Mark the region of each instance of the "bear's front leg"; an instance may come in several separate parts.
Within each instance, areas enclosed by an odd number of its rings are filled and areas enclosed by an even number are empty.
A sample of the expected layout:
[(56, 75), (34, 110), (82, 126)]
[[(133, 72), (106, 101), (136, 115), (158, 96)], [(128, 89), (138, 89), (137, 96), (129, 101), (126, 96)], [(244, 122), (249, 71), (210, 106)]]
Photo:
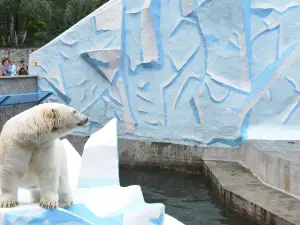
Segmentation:
[(41, 171), (39, 171), (38, 175), (40, 186), (40, 206), (44, 208), (50, 209), (59, 207), (58, 206), (58, 193), (57, 195), (58, 187), (58, 177), (59, 177), (57, 169), (45, 169)]
[(39, 183), (40, 187), (40, 206), (47, 209), (56, 208), (58, 207), (58, 193), (57, 195), (59, 180), (59, 169), (57, 161), (57, 157), (56, 152), (54, 146), (49, 147), (40, 149), (34, 153), (32, 157), (31, 166), (35, 171), (38, 178)]
[(18, 206), (18, 177), (16, 173), (2, 166), (0, 168), (0, 192), (1, 190), (0, 199), (0, 207), (3, 208), (10, 208)]

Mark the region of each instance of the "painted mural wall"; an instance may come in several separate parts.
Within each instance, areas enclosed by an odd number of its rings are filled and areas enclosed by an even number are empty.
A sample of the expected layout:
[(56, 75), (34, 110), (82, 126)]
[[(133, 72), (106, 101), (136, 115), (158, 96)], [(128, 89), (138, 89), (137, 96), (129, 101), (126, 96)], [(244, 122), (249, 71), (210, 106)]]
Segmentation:
[(61, 102), (76, 107), (91, 118), (88, 128), (74, 132), (76, 134), (88, 135), (100, 128), (112, 117), (117, 117), (120, 122), (119, 137), (154, 141), (206, 145), (238, 146), (244, 138), (274, 138), (276, 132), (282, 138), (288, 138), (293, 133), (297, 135), (297, 128), (300, 124), (300, 30), (300, 0), (134, 0), (111, 0), (48, 44), (30, 55), (30, 74), (39, 76), (39, 90), (55, 92), (49, 101)]

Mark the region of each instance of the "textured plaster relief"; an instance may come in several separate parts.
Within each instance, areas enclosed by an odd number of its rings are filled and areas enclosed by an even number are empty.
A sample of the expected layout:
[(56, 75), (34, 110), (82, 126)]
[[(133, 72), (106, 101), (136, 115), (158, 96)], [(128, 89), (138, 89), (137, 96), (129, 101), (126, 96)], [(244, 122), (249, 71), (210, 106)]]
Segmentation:
[(253, 74), (252, 76), (253, 78), (259, 75), (266, 68), (275, 61), (277, 55), (278, 33), (278, 29), (274, 29), (267, 32), (263, 33), (253, 40), (252, 45), (252, 70)]
[(111, 101), (109, 97), (105, 96), (103, 96), (103, 99), (108, 103), (112, 102)]
[(246, 102), (238, 111), (243, 114), (247, 113), (265, 94), (268, 90), (268, 89), (278, 78), (284, 74), (285, 74), (286, 69), (290, 67), (295, 61), (297, 61), (300, 55), (300, 46), (297, 46), (291, 53), (291, 54), (277, 63), (277, 67), (276, 69), (269, 78), (265, 79), (267, 81), (261, 81), (266, 83), (263, 85), (261, 84), (259, 85), (263, 87), (255, 93), (251, 94)]
[(65, 104), (69, 104), (71, 100), (70, 99), (70, 98), (63, 94), (51, 83), (45, 78), (40, 78), (38, 79), (39, 87), (39, 91), (43, 91), (52, 92), (51, 99), (49, 99), (49, 101), (53, 101)]
[[(175, 110), (176, 110), (177, 105), (179, 104), (182, 97), (188, 89), (191, 90), (195, 89), (198, 85), (198, 83), (202, 82), (202, 80), (203, 74), (193, 74), (193, 73), (187, 76), (182, 84), (182, 85), (177, 93), (177, 94), (174, 101), (172, 109)], [(193, 83), (193, 86), (189, 85), (192, 83)], [(190, 95), (189, 95), (190, 97), (192, 96)]]
[[(286, 80), (293, 86), (296, 92), (300, 92), (299, 85), (299, 69), (297, 73), (296, 71), (291, 71), (291, 73), (290, 75), (287, 71), (287, 74), (289, 74), (289, 76), (285, 76)], [(298, 68), (298, 65), (297, 66)]]
[(277, 10), (275, 11), (283, 12), (287, 10), (289, 8), (295, 6), (300, 5), (300, 0), (252, 0), (252, 8), (271, 9), (269, 8)]
[(152, 104), (154, 103), (151, 101), (149, 96), (143, 93), (137, 93), (136, 95), (144, 101), (149, 103)]
[[(205, 62), (204, 57), (205, 53), (204, 48), (202, 45), (196, 49), (196, 50), (177, 73), (172, 77), (162, 86), (163, 90), (163, 94), (165, 95), (164, 101), (165, 117), (165, 124), (167, 120), (176, 124), (176, 118), (181, 117), (183, 113), (182, 109), (191, 106), (189, 102), (197, 88), (199, 84), (202, 80), (205, 74)], [(174, 66), (171, 59), (170, 61), (171, 67), (175, 67)], [(193, 113), (193, 108), (192, 107), (188, 113)], [(193, 116), (193, 114), (190, 115)]]
[(252, 16), (251, 19), (251, 39), (253, 40), (255, 37), (263, 32), (268, 29), (267, 26), (267, 25), (262, 18), (256, 16)]
[(71, 47), (78, 43), (79, 42), (78, 37), (79, 35), (75, 32), (69, 32), (67, 33), (62, 35), (60, 39), (61, 42), (65, 45), (67, 45)]
[[(242, 1), (228, 0), (215, 0), (213, 1), (207, 1), (200, 7), (198, 7), (196, 11), (200, 21), (200, 25), (202, 29), (205, 36), (213, 36), (217, 38), (221, 44), (227, 45), (228, 40), (231, 36), (234, 31), (239, 35), (244, 36), (244, 19)], [(240, 40), (246, 38), (244, 37), (239, 37)]]
[(150, 113), (145, 110), (140, 108), (139, 108), (137, 108), (137, 110), (139, 113), (148, 115)]
[(300, 40), (300, 23), (299, 19), (300, 11), (300, 7), (295, 7), (297, 8), (292, 8), (283, 14), (280, 26), (280, 55), (290, 46), (295, 42)]
[(167, 41), (169, 37), (169, 36), (175, 29), (181, 21), (183, 19), (181, 14), (180, 1), (182, 0), (173, 0), (168, 3), (170, 4), (162, 4), (161, 9), (161, 27), (162, 35), (166, 40)]
[(126, 54), (130, 59), (130, 69), (135, 72), (136, 67), (140, 64), (142, 63), (142, 59), (141, 34), (141, 13), (137, 13), (139, 14), (130, 14), (125, 16), (126, 20), (126, 43), (125, 50)]
[[(211, 102), (209, 95), (205, 88), (200, 87), (197, 92), (194, 98), (201, 120), (201, 124), (202, 126), (197, 129), (197, 137), (189, 137), (189, 139), (193, 139), (197, 142), (204, 142), (206, 145), (213, 141), (213, 139), (229, 139), (233, 140), (239, 138), (240, 134), (241, 126), (244, 118), (233, 113), (225, 110), (225, 104), (220, 104)], [(212, 139), (212, 133), (215, 133), (213, 137)]]
[(124, 122), (123, 116), (121, 112), (117, 111), (116, 110), (116, 115), (118, 119), (122, 122)]
[(205, 82), (208, 89), (208, 92), (211, 97), (213, 102), (221, 102), (225, 100), (227, 100), (226, 99), (230, 93), (230, 92), (229, 88), (223, 87), (219, 85), (219, 84), (214, 81), (210, 79), (206, 79)]
[(124, 84), (123, 79), (120, 77), (117, 82), (116, 84), (118, 88), (120, 94), (121, 100), (124, 104), (123, 108), (124, 112), (123, 111), (124, 124), (121, 124), (121, 128), (124, 133), (129, 133), (133, 134), (135, 130), (135, 122), (132, 117), (130, 110), (129, 102), (126, 95), (125, 88), (126, 88)]
[(87, 82), (87, 80), (86, 79), (82, 79), (82, 80), (78, 82), (76, 86), (82, 86), (86, 84)]
[[(259, 126), (263, 124), (272, 124), (276, 126), (281, 126), (285, 120), (288, 116), (289, 112), (289, 108), (293, 105), (297, 98), (294, 91), (293, 86), (289, 84), (289, 82), (285, 78), (283, 74), (271, 84), (267, 90), (265, 90), (264, 95), (255, 105), (252, 109), (251, 112), (250, 126)], [(282, 94), (282, 90), (284, 90), (284, 94)]]
[(239, 35), (238, 37), (237, 33), (234, 32), (230, 38), (229, 37), (229, 42), (230, 42), (238, 48), (240, 48), (239, 39)]
[(82, 95), (80, 99), (80, 101), (81, 103), (85, 101), (87, 97), (87, 90), (86, 89), (82, 89)]
[(144, 89), (148, 83), (146, 80), (144, 80), (140, 82), (138, 86), (139, 88)]
[[(191, 57), (199, 47), (199, 43), (201, 44), (202, 41), (198, 33), (197, 29), (196, 24), (184, 19), (180, 23), (177, 28), (176, 28), (172, 34), (172, 36), (169, 41), (169, 55), (177, 70), (179, 71), (183, 66)], [(187, 41), (187, 37), (189, 37), (189, 41)]]
[(65, 60), (69, 59), (69, 55), (68, 57), (65, 53), (62, 52), (59, 52), (59, 55)]
[(145, 0), (145, 2), (141, 10), (141, 42), (143, 54), (143, 62), (145, 63), (149, 63), (153, 61), (158, 61), (158, 52), (155, 34), (154, 27), (152, 20), (152, 17), (150, 11), (150, 5), (152, 0)]
[(140, 44), (134, 37), (131, 32), (127, 32), (127, 36), (126, 38), (127, 42), (126, 51), (127, 54), (130, 59), (130, 69), (133, 71), (135, 71), (136, 67), (140, 64), (142, 63), (141, 59), (141, 51)]
[(89, 17), (94, 17), (92, 16), (97, 15), (102, 12), (110, 8), (111, 7), (113, 6), (111, 5), (117, 4), (123, 1), (121, 0), (110, 0), (104, 4), (99, 8), (97, 9), (88, 16)]
[(83, 57), (87, 57), (92, 60), (92, 65), (97, 69), (103, 73), (109, 82), (112, 82), (119, 68), (120, 64), (120, 50), (118, 49), (107, 49), (105, 50), (101, 50), (88, 52), (83, 54)]
[(269, 88), (264, 98), (266, 103), (269, 104), (272, 102), (272, 96), (273, 98), (272, 94), (272, 90)]
[(145, 1), (146, 0), (127, 0), (126, 3), (126, 13), (133, 14), (139, 13), (140, 12), (143, 5)]
[(189, 15), (192, 11), (193, 13), (194, 7), (194, 0), (181, 0), (182, 11), (182, 15), (185, 16)]
[(198, 7), (207, 1), (208, 0), (194, 0), (195, 2), (196, 9)]
[(118, 115), (117, 112), (121, 113), (123, 110), (120, 106), (115, 104), (115, 102), (109, 97), (111, 96), (103, 96), (103, 98), (106, 102), (107, 104), (106, 113), (106, 117), (110, 119), (111, 119), (117, 115)]
[(109, 93), (112, 99), (120, 105), (123, 106), (124, 104), (121, 97), (119, 90), (117, 87), (118, 86), (113, 86), (109, 89)]
[(161, 122), (156, 120), (148, 120), (150, 121), (145, 121), (146, 124), (152, 126), (162, 126)]
[(293, 114), (294, 114), (295, 110), (297, 110), (299, 107), (300, 97), (298, 97), (291, 105), (286, 108), (286, 111), (284, 115), (283, 116), (282, 121), (281, 119), (282, 124), (284, 124), (288, 123)]
[(91, 94), (91, 96), (95, 96), (96, 92), (99, 87), (97, 84), (94, 84), (91, 88), (90, 96)]
[[(251, 88), (251, 83), (249, 77), (249, 64), (247, 54), (246, 38), (244, 20), (244, 11), (242, 1), (227, 0), (225, 1), (208, 1), (200, 7), (198, 7), (196, 11), (199, 18), (200, 26), (204, 35), (207, 45), (207, 64), (208, 70), (207, 72), (217, 80), (242, 91), (246, 92), (250, 92)], [(239, 48), (232, 47), (231, 43), (228, 41), (234, 33), (238, 36), (239, 44)]]
[(267, 25), (268, 29), (272, 29), (280, 25), (281, 21), (281, 14), (277, 13), (279, 12), (273, 11), (264, 19), (264, 20)]
[(196, 124), (200, 124), (201, 123), (201, 119), (197, 108), (196, 103), (194, 98), (193, 98), (189, 101), (191, 109), (193, 112)]
[(66, 95), (66, 92), (65, 87), (63, 83), (63, 80), (60, 67), (58, 66), (54, 66), (56, 67), (51, 68), (47, 74), (39, 76), (42, 78), (44, 77), (59, 90), (62, 94)]
[(113, 4), (108, 8), (102, 11), (95, 15), (94, 16), (96, 24), (96, 28), (98, 31), (101, 30), (116, 30), (121, 29), (122, 17), (122, 1), (115, 1), (115, 3)]
[[(121, 0), (112, 0), (94, 12), (45, 46), (30, 55), (30, 73), (39, 75), (39, 90), (53, 91), (52, 100), (72, 105), (87, 114), (92, 121), (87, 129), (75, 131), (82, 135), (89, 135), (100, 127), (110, 118), (117, 117), (120, 122), (120, 137), (154, 141), (163, 141), (186, 144), (238, 146), (245, 135), (248, 126), (257, 127), (273, 126), (279, 129), (292, 130), (300, 126), (300, 104), (298, 100), (300, 93), (299, 62), (300, 54), (297, 46), (300, 42), (298, 33), (300, 11), (296, 1), (262, 0), (244, 1), (226, 0), (161, 0), (126, 0), (124, 9)], [(36, 60), (39, 66), (32, 66)]]
[(116, 30), (113, 32), (114, 36), (110, 41), (111, 42), (107, 42), (106, 45), (102, 48), (105, 49), (109, 48), (112, 49), (119, 49), (121, 45), (121, 32), (120, 30)]
[[(209, 44), (208, 47), (208, 57), (207, 72), (213, 79), (226, 85), (245, 92), (251, 92), (251, 86), (248, 73), (244, 72), (242, 65), (243, 66), (247, 67), (245, 60), (241, 57), (239, 52), (228, 50), (221, 47)], [(235, 64), (237, 66), (231, 66)]]

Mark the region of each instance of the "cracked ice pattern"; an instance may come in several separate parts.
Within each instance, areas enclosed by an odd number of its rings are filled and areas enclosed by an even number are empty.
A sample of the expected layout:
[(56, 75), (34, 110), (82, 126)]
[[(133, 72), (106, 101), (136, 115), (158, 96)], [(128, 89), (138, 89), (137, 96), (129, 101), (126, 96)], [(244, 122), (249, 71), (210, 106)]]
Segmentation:
[[(30, 73), (40, 75), (39, 86), (41, 90), (55, 92), (50, 100), (69, 104), (81, 110), (91, 118), (90, 127), (74, 132), (78, 134), (89, 135), (113, 117), (118, 117), (120, 124), (119, 136), (125, 138), (133, 138), (143, 140), (205, 145), (238, 146), (247, 135), (247, 128), (271, 126), (273, 130), (295, 130), (300, 124), (300, 36), (300, 0), (294, 0), (172, 0), (111, 0), (51, 42), (29, 56), (31, 61)], [(33, 66), (33, 62), (38, 62), (38, 66)]]

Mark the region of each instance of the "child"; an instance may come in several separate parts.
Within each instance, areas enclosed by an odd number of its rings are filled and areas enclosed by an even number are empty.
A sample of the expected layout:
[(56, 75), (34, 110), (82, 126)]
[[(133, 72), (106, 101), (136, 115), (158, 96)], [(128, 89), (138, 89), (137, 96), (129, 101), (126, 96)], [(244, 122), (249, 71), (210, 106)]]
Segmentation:
[(11, 61), (11, 62), (9, 66), (9, 69), (11, 73), (12, 76), (17, 75), (17, 68), (15, 64), (15, 60)]

